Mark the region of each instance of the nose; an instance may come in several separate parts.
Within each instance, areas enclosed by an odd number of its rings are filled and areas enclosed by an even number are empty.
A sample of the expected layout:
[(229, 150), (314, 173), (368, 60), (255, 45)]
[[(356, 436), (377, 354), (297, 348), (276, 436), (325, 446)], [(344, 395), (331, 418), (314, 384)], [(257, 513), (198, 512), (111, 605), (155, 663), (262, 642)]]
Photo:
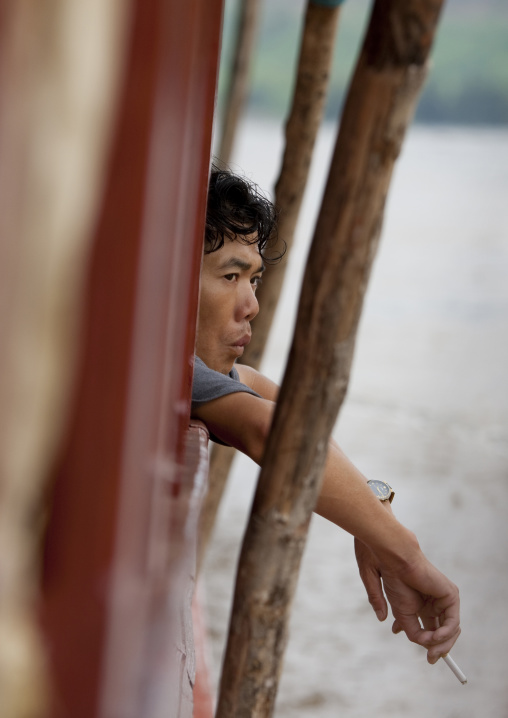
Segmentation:
[(240, 316), (239, 318), (242, 320), (252, 321), (257, 315), (259, 311), (259, 305), (255, 293), (251, 284), (246, 285), (239, 298), (239, 303), (237, 308)]

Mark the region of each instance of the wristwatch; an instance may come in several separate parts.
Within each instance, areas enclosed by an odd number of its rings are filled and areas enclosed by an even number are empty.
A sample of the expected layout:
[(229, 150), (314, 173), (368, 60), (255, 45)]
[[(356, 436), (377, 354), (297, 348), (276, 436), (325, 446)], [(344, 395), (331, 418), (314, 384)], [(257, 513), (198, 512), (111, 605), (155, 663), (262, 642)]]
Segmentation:
[(391, 486), (385, 482), (378, 480), (367, 480), (367, 485), (371, 488), (374, 493), (382, 502), (387, 501), (392, 502), (395, 493)]

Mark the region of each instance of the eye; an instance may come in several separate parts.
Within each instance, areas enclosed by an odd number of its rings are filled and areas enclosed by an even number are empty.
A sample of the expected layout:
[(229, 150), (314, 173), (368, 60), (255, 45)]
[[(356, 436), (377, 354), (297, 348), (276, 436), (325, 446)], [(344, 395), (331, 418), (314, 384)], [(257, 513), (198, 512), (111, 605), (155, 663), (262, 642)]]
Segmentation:
[(239, 276), (235, 273), (231, 273), (231, 274), (224, 275), (224, 278), (227, 280), (225, 281), (231, 282), (235, 281), (235, 279)]
[(253, 284), (254, 289), (257, 289), (262, 282), (262, 277), (260, 276), (259, 276), (252, 277), (251, 282), (252, 286)]

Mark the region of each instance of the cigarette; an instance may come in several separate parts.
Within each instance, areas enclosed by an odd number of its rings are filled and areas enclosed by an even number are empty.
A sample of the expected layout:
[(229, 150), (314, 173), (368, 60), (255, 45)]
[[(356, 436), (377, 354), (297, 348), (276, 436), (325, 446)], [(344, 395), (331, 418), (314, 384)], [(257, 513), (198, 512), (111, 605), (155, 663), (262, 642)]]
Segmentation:
[(443, 655), (443, 659), (448, 666), (462, 684), (467, 684), (467, 678), (449, 654)]

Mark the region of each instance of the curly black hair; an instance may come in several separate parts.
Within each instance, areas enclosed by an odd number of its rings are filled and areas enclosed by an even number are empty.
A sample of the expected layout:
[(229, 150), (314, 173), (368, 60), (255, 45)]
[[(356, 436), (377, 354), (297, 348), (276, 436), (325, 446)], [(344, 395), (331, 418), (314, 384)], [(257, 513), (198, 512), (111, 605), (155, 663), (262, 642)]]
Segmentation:
[(273, 263), (281, 259), (285, 251), (285, 247), (280, 251), (274, 252), (273, 248), (277, 240), (277, 211), (272, 202), (266, 198), (254, 183), (214, 164), (211, 170), (209, 185), (205, 232), (205, 254), (215, 252), (223, 246), (226, 238), (239, 240), (248, 244), (258, 244), (260, 255), (266, 263)]

